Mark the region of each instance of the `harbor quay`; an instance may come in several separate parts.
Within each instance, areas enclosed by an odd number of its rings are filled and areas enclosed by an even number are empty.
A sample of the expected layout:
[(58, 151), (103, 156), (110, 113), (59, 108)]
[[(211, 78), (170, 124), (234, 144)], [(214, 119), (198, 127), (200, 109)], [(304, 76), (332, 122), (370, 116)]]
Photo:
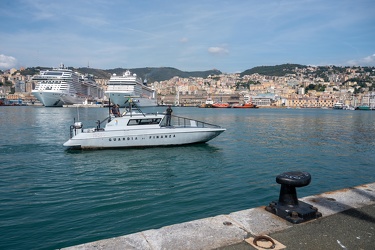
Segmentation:
[[(305, 197), (298, 199), (299, 203), (311, 205), (317, 213), (316, 218), (298, 223), (292, 222), (266, 210), (267, 205), (226, 214), (163, 227), (158, 229), (152, 229), (127, 235), (116, 237), (64, 248), (64, 250), (101, 249), (148, 249), (152, 250), (161, 249), (208, 249), (231, 250), (258, 249), (374, 249), (375, 237), (375, 182), (362, 185)], [(284, 192), (281, 187), (279, 199), (280, 203)], [(290, 199), (288, 193), (286, 199)]]

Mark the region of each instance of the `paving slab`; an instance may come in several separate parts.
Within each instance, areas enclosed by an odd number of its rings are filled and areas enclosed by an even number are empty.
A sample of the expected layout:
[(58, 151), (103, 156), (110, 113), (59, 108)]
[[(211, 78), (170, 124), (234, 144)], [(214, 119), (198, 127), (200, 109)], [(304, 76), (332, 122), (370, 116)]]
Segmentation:
[(275, 215), (266, 211), (264, 206), (256, 208), (240, 211), (229, 214), (229, 217), (233, 218), (242, 228), (251, 234), (254, 235), (268, 234), (269, 233), (287, 229), (293, 225)]
[(141, 249), (146, 250), (152, 249), (145, 238), (142, 233), (133, 233), (135, 234), (130, 234), (128, 235), (111, 238), (97, 241), (79, 245), (66, 248), (63, 249), (85, 250), (87, 249), (104, 250), (118, 250), (122, 249), (135, 250)]
[(196, 249), (213, 249), (225, 245), (229, 245), (243, 240), (248, 236), (247, 232), (238, 227), (230, 217), (223, 215), (213, 217), (165, 227), (157, 230), (149, 230), (142, 232), (153, 249), (173, 249), (177, 250)]
[(359, 208), (353, 208), (330, 216), (300, 225), (296, 225), (286, 230), (270, 234), (271, 237), (278, 240), (288, 248), (286, 249), (303, 249), (307, 250), (326, 249), (334, 250), (351, 249), (375, 249), (375, 205), (371, 205)]

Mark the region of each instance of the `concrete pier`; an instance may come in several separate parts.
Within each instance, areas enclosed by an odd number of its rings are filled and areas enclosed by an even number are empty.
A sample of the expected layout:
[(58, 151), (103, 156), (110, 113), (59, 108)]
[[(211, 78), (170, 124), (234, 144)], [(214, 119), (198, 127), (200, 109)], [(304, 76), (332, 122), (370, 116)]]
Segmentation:
[(265, 210), (264, 206), (212, 217), (145, 231), (123, 236), (102, 240), (65, 248), (63, 250), (100, 249), (139, 249), (146, 250), (171, 249), (175, 250), (202, 249), (236, 250), (251, 249), (286, 249), (374, 249), (375, 241), (375, 183), (368, 184), (306, 197), (298, 199), (315, 206), (323, 217), (300, 224), (293, 224)]

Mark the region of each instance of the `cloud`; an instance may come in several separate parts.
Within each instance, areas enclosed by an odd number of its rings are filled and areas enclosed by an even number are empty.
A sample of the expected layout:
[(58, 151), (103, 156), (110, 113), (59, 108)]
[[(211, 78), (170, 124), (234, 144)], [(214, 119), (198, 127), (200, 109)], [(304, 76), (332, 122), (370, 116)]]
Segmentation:
[(184, 37), (180, 39), (180, 42), (183, 43), (187, 43), (188, 42), (188, 38)]
[(0, 54), (0, 68), (3, 69), (9, 69), (15, 66), (16, 66), (17, 62), (16, 58), (15, 58), (11, 56), (7, 56), (3, 54)]
[(375, 66), (375, 54), (372, 54), (372, 55), (356, 60), (351, 60), (347, 62), (349, 65), (354, 66)]
[(374, 63), (375, 61), (375, 54), (368, 56), (363, 59), (364, 62), (367, 63)]
[(208, 50), (209, 53), (212, 54), (217, 55), (221, 55), (228, 54), (229, 52), (226, 48), (222, 47), (209, 47)]

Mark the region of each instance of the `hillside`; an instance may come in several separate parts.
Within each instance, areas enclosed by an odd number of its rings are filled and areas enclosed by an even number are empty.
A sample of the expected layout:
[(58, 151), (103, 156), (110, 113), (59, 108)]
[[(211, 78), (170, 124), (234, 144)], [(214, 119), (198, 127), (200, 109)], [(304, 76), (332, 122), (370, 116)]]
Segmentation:
[(91, 68), (84, 67), (82, 68), (76, 68), (75, 70), (82, 74), (88, 74), (93, 75), (96, 77), (94, 78), (105, 79), (109, 79), (111, 75), (111, 73), (104, 70)]
[[(136, 74), (144, 80), (150, 83), (157, 81), (157, 82), (168, 80), (176, 76), (183, 78), (198, 77), (206, 78), (210, 75), (219, 75), (223, 73), (216, 69), (204, 71), (183, 71), (170, 67), (147, 67), (143, 68), (128, 68), (131, 72)], [(250, 75), (256, 73), (269, 76), (284, 76), (287, 74), (294, 74), (297, 67), (299, 70), (309, 68), (305, 65), (295, 64), (280, 64), (282, 65), (268, 66), (259, 66), (243, 71), (239, 76)], [(80, 68), (74, 68), (70, 67), (68, 68), (77, 71), (83, 74), (89, 74), (93, 75), (97, 78), (104, 79), (109, 79), (112, 74), (122, 75), (127, 69), (123, 68), (107, 69), (97, 69), (84, 67)], [(328, 81), (327, 76), (328, 72), (342, 73), (346, 71), (346, 67), (326, 66), (318, 66), (311, 74), (316, 77), (320, 77)], [(33, 75), (38, 74), (40, 70), (51, 69), (46, 67), (31, 67), (21, 71), (16, 71), (24, 75)], [(364, 67), (364, 70), (372, 74), (375, 72), (372, 67)]]
[(281, 64), (283, 65), (267, 66), (260, 66), (249, 69), (245, 71), (240, 74), (242, 76), (246, 75), (250, 75), (256, 73), (263, 75), (274, 76), (283, 76), (286, 74), (293, 74), (296, 67), (300, 68), (305, 68), (308, 66), (296, 64)]
[[(122, 75), (128, 69), (131, 73), (135, 73), (145, 81), (145, 80), (150, 83), (156, 81), (163, 81), (168, 80), (176, 76), (183, 78), (195, 77), (199, 77), (206, 78), (210, 75), (218, 75), (223, 73), (216, 69), (204, 71), (190, 71), (192, 72), (183, 71), (170, 67), (161, 67), (157, 68), (155, 67), (137, 68), (133, 68), (126, 69), (122, 68), (108, 69), (105, 70), (101, 69), (88, 68), (88, 67), (77, 68), (67, 67), (70, 69), (78, 72), (82, 74), (90, 74), (95, 76), (95, 78), (104, 79), (109, 79), (112, 74)], [(30, 67), (25, 69), (21, 71), (17, 71), (13, 74), (19, 73), (22, 75), (36, 75), (42, 70), (53, 69), (50, 67), (39, 67)]]
[[(147, 80), (147, 82), (162, 81), (168, 80), (176, 76), (184, 78), (193, 77), (198, 77), (207, 78), (208, 75), (212, 75), (223, 74), (219, 70), (197, 71), (189, 72), (183, 71), (170, 67), (161, 67), (159, 68), (147, 67), (145, 68), (137, 68), (129, 69), (131, 72), (136, 74), (144, 80)], [(85, 73), (94, 75), (98, 78), (109, 78), (113, 74), (121, 75), (127, 70), (122, 68), (109, 69), (105, 70), (88, 68), (77, 68), (76, 70), (81, 73)]]

